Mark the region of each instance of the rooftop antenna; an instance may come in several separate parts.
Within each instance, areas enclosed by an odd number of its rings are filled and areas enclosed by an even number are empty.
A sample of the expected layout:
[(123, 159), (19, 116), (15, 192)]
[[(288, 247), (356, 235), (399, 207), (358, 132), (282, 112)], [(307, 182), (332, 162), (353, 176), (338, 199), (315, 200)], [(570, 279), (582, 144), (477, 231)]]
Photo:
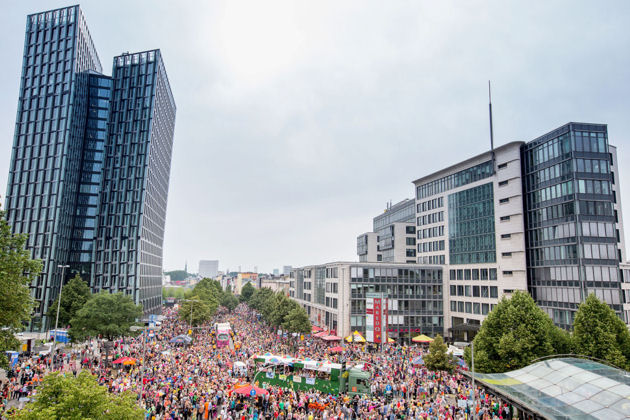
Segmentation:
[(491, 150), (493, 169), (493, 173), (495, 173), (495, 154), (494, 149), (493, 128), (492, 110), (491, 93), (491, 83), (489, 79), (488, 83), (489, 103), (489, 112), (490, 134)]

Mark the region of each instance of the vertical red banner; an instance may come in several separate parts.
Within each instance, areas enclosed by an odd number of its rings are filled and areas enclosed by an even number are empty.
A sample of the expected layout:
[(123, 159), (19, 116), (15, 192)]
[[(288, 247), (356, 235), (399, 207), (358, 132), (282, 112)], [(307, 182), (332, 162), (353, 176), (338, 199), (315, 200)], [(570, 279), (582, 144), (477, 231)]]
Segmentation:
[(375, 298), (374, 301), (374, 342), (379, 344), (381, 343), (382, 321), (382, 300), (379, 298)]

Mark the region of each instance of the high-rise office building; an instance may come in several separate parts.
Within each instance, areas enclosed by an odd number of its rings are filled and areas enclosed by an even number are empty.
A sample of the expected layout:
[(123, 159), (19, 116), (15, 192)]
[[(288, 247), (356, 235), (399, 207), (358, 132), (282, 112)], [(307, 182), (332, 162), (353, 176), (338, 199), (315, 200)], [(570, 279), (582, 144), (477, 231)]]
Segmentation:
[(415, 201), (411, 199), (406, 199), (398, 203), (392, 205), (388, 203), (387, 209), (373, 219), (373, 232), (367, 232), (357, 237), (357, 253), (361, 262), (385, 262), (408, 263), (416, 263), (416, 237), (415, 214)]
[(112, 77), (104, 75), (84, 17), (79, 5), (28, 15), (23, 58), (23, 66), (10, 171), (6, 199), (7, 216), (14, 232), (29, 234), (28, 247), (33, 257), (43, 260), (43, 272), (32, 285), (32, 293), (38, 305), (31, 329), (46, 328), (46, 311), (58, 294), (61, 278), (60, 265), (70, 265), (65, 277), (80, 274), (94, 290), (123, 291), (143, 305), (146, 313), (156, 312), (161, 303), (162, 246), (176, 108), (159, 49), (115, 57)]
[(218, 275), (218, 271), (219, 261), (217, 260), (200, 260), (199, 265), (199, 273), (198, 273), (201, 277), (208, 278), (214, 278)]
[[(579, 304), (592, 292), (609, 305), (630, 325), (630, 270), (626, 264), (620, 273), (620, 263), (626, 261), (616, 148), (608, 143), (607, 126), (600, 124), (569, 123), (529, 142), (511, 142), (416, 180), (415, 221), (418, 263), (442, 267), (444, 271), (444, 333), (455, 340), (468, 340), (502, 296), (508, 296), (515, 290), (528, 290), (539, 306), (561, 327), (570, 329)], [(370, 238), (374, 247), (374, 238), (364, 234), (358, 237), (357, 248), (361, 259), (370, 255)]]

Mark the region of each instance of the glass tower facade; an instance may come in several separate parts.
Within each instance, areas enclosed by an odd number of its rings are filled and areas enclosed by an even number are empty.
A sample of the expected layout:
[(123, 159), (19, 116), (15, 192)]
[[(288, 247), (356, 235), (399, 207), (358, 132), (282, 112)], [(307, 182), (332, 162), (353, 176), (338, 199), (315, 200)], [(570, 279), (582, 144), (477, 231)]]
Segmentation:
[(450, 264), (491, 263), (496, 262), (494, 202), (493, 183), (487, 183), (482, 185), (448, 195), (448, 204), (449, 258)]
[(526, 240), (529, 290), (536, 301), (552, 318), (556, 324), (569, 329), (579, 304), (592, 292), (607, 303), (617, 312), (621, 314), (622, 302), (619, 268), (620, 253), (617, 245), (616, 216), (613, 208), (615, 200), (612, 187), (613, 178), (606, 125), (569, 123), (523, 146), (523, 171), (526, 218)]
[[(29, 235), (27, 247), (34, 258), (43, 260), (43, 271), (31, 286), (37, 305), (30, 329), (38, 330), (47, 328), (46, 311), (58, 294), (61, 278), (59, 265), (70, 265), (65, 277), (79, 274), (95, 289), (124, 290), (145, 306), (145, 312), (153, 312), (161, 303), (161, 291), (162, 245), (175, 114), (175, 106), (159, 51), (122, 56), (124, 65), (119, 65), (121, 56), (114, 59), (113, 78), (102, 74), (102, 68), (83, 15), (78, 5), (27, 16), (19, 100), (5, 208), (14, 233), (24, 233)], [(143, 60), (146, 68), (134, 70), (134, 60)], [(97, 236), (100, 231), (108, 232), (115, 219), (117, 224), (109, 235)], [(135, 269), (119, 267), (121, 262), (136, 264)], [(98, 216), (105, 206), (108, 210), (106, 219)], [(102, 257), (98, 265), (96, 257), (109, 252), (109, 259)], [(116, 276), (122, 271), (126, 274), (122, 279)], [(127, 243), (121, 243), (125, 235), (129, 238)], [(130, 143), (120, 149), (120, 142)]]

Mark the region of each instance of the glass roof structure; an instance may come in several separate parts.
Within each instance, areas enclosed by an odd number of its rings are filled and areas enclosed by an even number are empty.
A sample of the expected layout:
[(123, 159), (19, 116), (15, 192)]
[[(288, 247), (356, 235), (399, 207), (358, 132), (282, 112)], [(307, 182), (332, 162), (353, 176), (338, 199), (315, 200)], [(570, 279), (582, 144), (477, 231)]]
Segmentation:
[(547, 419), (600, 419), (613, 420), (630, 418), (630, 372), (618, 369), (589, 360), (574, 358), (555, 358), (535, 363), (519, 370), (498, 374), (475, 374), (475, 379), (490, 389), (528, 410)]

